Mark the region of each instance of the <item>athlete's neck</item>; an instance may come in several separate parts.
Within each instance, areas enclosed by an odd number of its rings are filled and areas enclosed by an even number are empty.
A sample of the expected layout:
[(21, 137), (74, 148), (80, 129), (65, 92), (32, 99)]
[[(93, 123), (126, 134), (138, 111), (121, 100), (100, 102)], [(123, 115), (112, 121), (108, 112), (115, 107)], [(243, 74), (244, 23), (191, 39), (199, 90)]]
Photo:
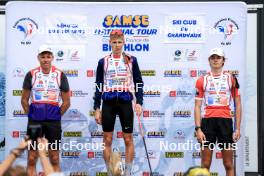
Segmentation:
[(49, 68), (41, 68), (42, 72), (45, 74), (49, 74), (51, 69), (51, 67)]
[(114, 54), (113, 52), (113, 57), (116, 58), (120, 58), (121, 54), (122, 53), (118, 54)]
[(222, 68), (218, 68), (220, 69), (211, 69), (212, 74), (215, 75), (220, 75), (222, 71)]

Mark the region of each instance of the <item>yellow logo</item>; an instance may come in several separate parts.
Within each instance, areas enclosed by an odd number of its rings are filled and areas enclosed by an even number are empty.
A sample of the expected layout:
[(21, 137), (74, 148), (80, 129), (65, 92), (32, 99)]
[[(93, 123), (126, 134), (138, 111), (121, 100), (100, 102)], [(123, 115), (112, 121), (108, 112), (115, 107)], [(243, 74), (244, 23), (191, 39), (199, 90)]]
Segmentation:
[(183, 158), (184, 156), (184, 152), (165, 152), (165, 157), (168, 158)]
[(147, 15), (134, 15), (136, 16), (128, 15), (129, 16), (123, 15), (119, 17), (118, 15), (114, 16), (110, 15), (107, 15), (104, 19), (103, 26), (107, 28), (110, 27), (116, 27), (120, 28), (125, 27), (131, 27), (135, 28), (140, 27), (145, 27), (149, 26), (149, 16)]
[(63, 134), (64, 137), (82, 137), (82, 132), (80, 131), (65, 131)]
[(13, 96), (21, 96), (22, 94), (22, 90), (13, 90)]

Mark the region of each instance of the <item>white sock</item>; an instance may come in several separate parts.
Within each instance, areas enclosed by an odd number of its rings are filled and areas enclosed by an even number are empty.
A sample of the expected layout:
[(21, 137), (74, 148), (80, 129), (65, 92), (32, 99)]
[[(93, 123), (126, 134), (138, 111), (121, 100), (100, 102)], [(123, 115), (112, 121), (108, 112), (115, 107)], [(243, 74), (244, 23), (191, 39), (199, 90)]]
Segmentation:
[(109, 163), (106, 163), (107, 173), (108, 176), (112, 176), (112, 174), (110, 168)]
[(125, 163), (125, 176), (131, 176), (132, 167), (132, 163)]

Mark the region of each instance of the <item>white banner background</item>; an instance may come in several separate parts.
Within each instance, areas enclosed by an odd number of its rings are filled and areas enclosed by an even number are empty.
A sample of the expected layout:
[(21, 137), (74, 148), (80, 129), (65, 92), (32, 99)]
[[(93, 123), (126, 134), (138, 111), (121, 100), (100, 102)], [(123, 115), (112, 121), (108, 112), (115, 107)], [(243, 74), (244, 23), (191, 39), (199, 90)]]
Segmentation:
[[(37, 48), (44, 43), (48, 43), (55, 52), (54, 64), (65, 72), (68, 78), (72, 92), (71, 107), (63, 118), (63, 142), (71, 141), (96, 143), (102, 142), (101, 133), (101, 126), (97, 126), (93, 117), (93, 100), (95, 73), (98, 60), (110, 52), (108, 42), (109, 30), (123, 28), (126, 34), (126, 52), (137, 57), (146, 87), (145, 93), (143, 123), (152, 167), (156, 175), (176, 175), (185, 171), (191, 166), (200, 165), (199, 151), (193, 150), (182, 151), (174, 148), (168, 149), (160, 148), (160, 142), (171, 144), (191, 141), (195, 144), (193, 114), (195, 86), (196, 79), (208, 70), (208, 54), (210, 49), (214, 47), (223, 47), (227, 57), (224, 69), (239, 72), (239, 81), (241, 85), (241, 93), (244, 93), (245, 76), (246, 26), (246, 5), (242, 3), (63, 3), (33, 2), (12, 2), (7, 4), (6, 17), (7, 46), (6, 44), (7, 63), (6, 136), (7, 140), (6, 153), (18, 143), (25, 134), (27, 119), (21, 110), (20, 96), (24, 75), (31, 69), (38, 66), (37, 55)], [(62, 169), (66, 174), (76, 174), (81, 172), (91, 175), (105, 174), (105, 168), (101, 150), (91, 150), (78, 151), (61, 151)], [(133, 172), (137, 175), (148, 175), (148, 169), (142, 141), (139, 131), (136, 117), (134, 135), (136, 150)], [(243, 160), (243, 138), (238, 142), (237, 161), (237, 175), (244, 175)], [(220, 154), (214, 154), (211, 170), (216, 175), (225, 175)], [(124, 153), (124, 144), (120, 132), (121, 128), (117, 119), (115, 134), (114, 146)], [(16, 163), (26, 165), (26, 152)], [(129, 19), (122, 20), (132, 24), (121, 22), (122, 14)], [(111, 16), (114, 22), (110, 23)]]

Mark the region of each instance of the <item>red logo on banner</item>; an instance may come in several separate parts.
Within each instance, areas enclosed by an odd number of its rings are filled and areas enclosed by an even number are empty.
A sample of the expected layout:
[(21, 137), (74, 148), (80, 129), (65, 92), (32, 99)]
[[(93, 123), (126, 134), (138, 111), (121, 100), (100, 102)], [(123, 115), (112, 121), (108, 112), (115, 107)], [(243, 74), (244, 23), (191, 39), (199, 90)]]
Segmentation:
[(197, 70), (191, 70), (190, 73), (190, 77), (197, 77)]
[(117, 134), (117, 138), (123, 138), (123, 132), (122, 131), (118, 131)]
[(90, 158), (95, 158), (95, 153), (90, 151), (89, 153), (88, 151), (87, 157)]
[(222, 153), (220, 152), (216, 152), (216, 159), (222, 159)]
[(13, 135), (12, 133), (13, 138), (19, 138), (19, 131), (13, 131)]
[(149, 117), (150, 115), (150, 111), (143, 111), (143, 117)]
[(170, 97), (176, 97), (176, 90), (172, 91), (170, 91), (169, 94)]
[(188, 57), (192, 57), (195, 56), (196, 52), (196, 50), (192, 50), (188, 55)]
[(94, 75), (94, 71), (92, 70), (87, 70), (87, 77), (93, 77)]
[(142, 176), (150, 176), (150, 173), (148, 172), (143, 172)]
[(72, 96), (72, 91), (70, 89), (69, 94), (69, 96)]

